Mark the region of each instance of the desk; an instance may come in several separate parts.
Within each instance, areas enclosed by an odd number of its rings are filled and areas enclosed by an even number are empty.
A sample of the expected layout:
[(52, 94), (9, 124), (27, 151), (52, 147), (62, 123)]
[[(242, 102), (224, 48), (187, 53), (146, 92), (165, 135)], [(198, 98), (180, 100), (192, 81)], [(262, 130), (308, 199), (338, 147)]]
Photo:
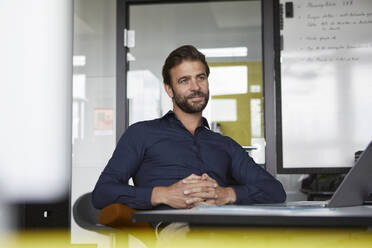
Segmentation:
[[(190, 232), (185, 235), (179, 235), (161, 242), (157, 242), (153, 230), (134, 229), (124, 230), (117, 230), (113, 233), (106, 233), (112, 239), (112, 243), (105, 246), (97, 246), (105, 248), (123, 248), (127, 247), (156, 248), (245, 248), (331, 248), (372, 248), (372, 232), (364, 228), (316, 228), (248, 227), (240, 228), (191, 228)], [(4, 239), (0, 239), (0, 247), (13, 248), (75, 248), (79, 247), (90, 248), (97, 248), (93, 241), (89, 244), (71, 244), (69, 230), (57, 231), (47, 230), (49, 231), (32, 231), (9, 234)], [(133, 239), (133, 237), (139, 240), (136, 243)]]
[(182, 210), (159, 210), (138, 212), (133, 214), (132, 220), (140, 222), (187, 222), (194, 225), (225, 226), (278, 226), (329, 227), (372, 227), (372, 206), (361, 206), (338, 208), (327, 208), (291, 207), (259, 206), (222, 206), (218, 207), (213, 207)]
[(222, 207), (181, 210), (147, 211), (135, 213), (132, 220), (156, 222), (160, 221), (171, 222), (188, 222), (192, 225), (190, 232), (185, 235), (168, 240), (160, 247), (219, 247), (223, 248), (230, 247), (273, 248), (281, 247), (285, 248), (312, 247), (324, 248), (337, 247), (352, 248), (357, 247), (372, 248), (372, 229), (365, 226), (372, 226), (372, 206), (363, 206), (332, 209), (328, 208), (309, 208), (305, 209), (295, 208), (283, 208), (264, 206), (222, 206)]
[[(212, 227), (198, 226), (191, 226), (191, 230), (187, 233), (183, 235), (175, 235), (164, 240), (157, 240), (153, 229), (135, 228), (112, 229), (104, 231), (98, 229), (97, 231), (100, 235), (109, 237), (111, 241), (110, 245), (101, 247), (118, 247), (122, 248), (127, 247), (166, 248), (196, 248), (200, 247), (205, 248), (261, 248), (330, 248), (334, 247), (351, 248), (372, 248), (372, 230), (364, 227), (341, 227), (345, 223), (339, 222), (340, 226), (336, 227), (286, 227), (281, 226), (273, 227), (270, 222), (266, 226), (254, 227), (247, 225), (247, 219), (244, 220), (246, 226), (232, 227), (227, 227), (223, 224), (219, 224)], [(15, 248), (47, 248), (51, 247), (64, 248), (89, 247), (98, 247), (94, 244), (71, 244), (69, 230), (43, 230), (38, 231), (32, 231), (9, 233), (0, 238), (0, 247)], [(364, 215), (370, 221), (370, 216), (371, 206), (344, 208), (343, 215), (349, 213), (349, 218), (360, 217)], [(235, 214), (226, 214), (226, 208), (220, 208), (210, 215), (215, 217), (227, 216), (235, 218), (242, 215), (243, 209), (235, 208)], [(214, 209), (205, 209), (201, 211), (189, 210), (177, 210), (179, 216), (185, 216), (181, 212), (194, 212), (191, 216), (197, 217), (196, 212), (210, 212)], [(265, 217), (267, 220), (274, 216), (278, 215), (275, 210), (271, 211), (266, 208), (259, 207), (266, 213)], [(156, 212), (162, 212), (162, 215), (168, 213), (168, 209), (163, 211), (149, 211), (135, 214), (135, 216), (144, 216), (145, 213), (155, 213), (152, 218), (157, 215)], [(192, 218), (192, 223), (205, 223), (202, 218), (199, 222)], [(223, 221), (219, 220), (218, 222), (232, 223), (227, 218)], [(320, 210), (326, 216), (328, 209)], [(305, 216), (298, 213), (297, 217)], [(317, 224), (323, 226), (323, 222)], [(208, 222), (213, 221), (208, 218)], [(147, 218), (151, 218), (146, 214)], [(253, 211), (252, 206), (250, 211)], [(283, 213), (284, 216), (288, 215)]]

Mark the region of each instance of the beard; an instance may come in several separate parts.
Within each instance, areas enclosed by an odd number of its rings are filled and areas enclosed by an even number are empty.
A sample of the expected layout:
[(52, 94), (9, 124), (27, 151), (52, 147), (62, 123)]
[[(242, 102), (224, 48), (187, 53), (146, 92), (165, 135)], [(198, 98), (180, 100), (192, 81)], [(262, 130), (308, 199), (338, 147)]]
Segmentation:
[[(209, 100), (209, 89), (206, 94), (200, 91), (196, 91), (191, 94), (187, 96), (183, 96), (179, 95), (172, 89), (174, 97), (172, 98), (174, 99), (177, 106), (185, 112), (190, 114), (202, 112), (205, 108)], [(187, 100), (197, 96), (199, 96), (204, 97), (204, 101), (196, 103), (191, 103)]]

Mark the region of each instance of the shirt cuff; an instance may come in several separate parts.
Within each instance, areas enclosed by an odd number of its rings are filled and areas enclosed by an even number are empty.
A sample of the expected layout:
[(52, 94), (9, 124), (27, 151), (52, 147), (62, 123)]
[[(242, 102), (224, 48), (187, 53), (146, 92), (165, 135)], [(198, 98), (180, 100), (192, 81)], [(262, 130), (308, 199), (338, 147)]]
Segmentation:
[(136, 193), (137, 204), (138, 208), (145, 209), (150, 209), (153, 207), (151, 203), (151, 197), (153, 189), (153, 187), (135, 187)]
[(232, 185), (234, 186), (229, 186), (233, 188), (236, 194), (236, 202), (235, 200), (234, 204), (238, 205), (243, 203), (244, 201), (244, 197), (246, 194), (245, 186), (237, 185)]

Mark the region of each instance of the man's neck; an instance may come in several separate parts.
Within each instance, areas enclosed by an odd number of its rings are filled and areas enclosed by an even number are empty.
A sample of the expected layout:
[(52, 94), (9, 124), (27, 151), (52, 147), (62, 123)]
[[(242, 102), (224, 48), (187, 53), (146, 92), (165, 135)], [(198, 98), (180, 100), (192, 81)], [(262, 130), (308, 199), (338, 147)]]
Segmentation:
[(194, 135), (196, 128), (200, 126), (201, 124), (202, 116), (202, 112), (198, 113), (192, 113), (194, 114), (187, 113), (178, 108), (174, 107), (173, 110), (173, 111), (177, 117), (189, 132), (193, 135)]

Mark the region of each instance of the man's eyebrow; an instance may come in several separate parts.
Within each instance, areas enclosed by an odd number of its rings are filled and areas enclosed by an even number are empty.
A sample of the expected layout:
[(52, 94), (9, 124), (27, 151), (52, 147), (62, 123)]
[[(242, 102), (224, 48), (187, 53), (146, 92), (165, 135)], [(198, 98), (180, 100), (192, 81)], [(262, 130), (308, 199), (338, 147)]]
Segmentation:
[(203, 73), (197, 74), (197, 76), (201, 76), (202, 75), (206, 76), (207, 75), (204, 71)]

